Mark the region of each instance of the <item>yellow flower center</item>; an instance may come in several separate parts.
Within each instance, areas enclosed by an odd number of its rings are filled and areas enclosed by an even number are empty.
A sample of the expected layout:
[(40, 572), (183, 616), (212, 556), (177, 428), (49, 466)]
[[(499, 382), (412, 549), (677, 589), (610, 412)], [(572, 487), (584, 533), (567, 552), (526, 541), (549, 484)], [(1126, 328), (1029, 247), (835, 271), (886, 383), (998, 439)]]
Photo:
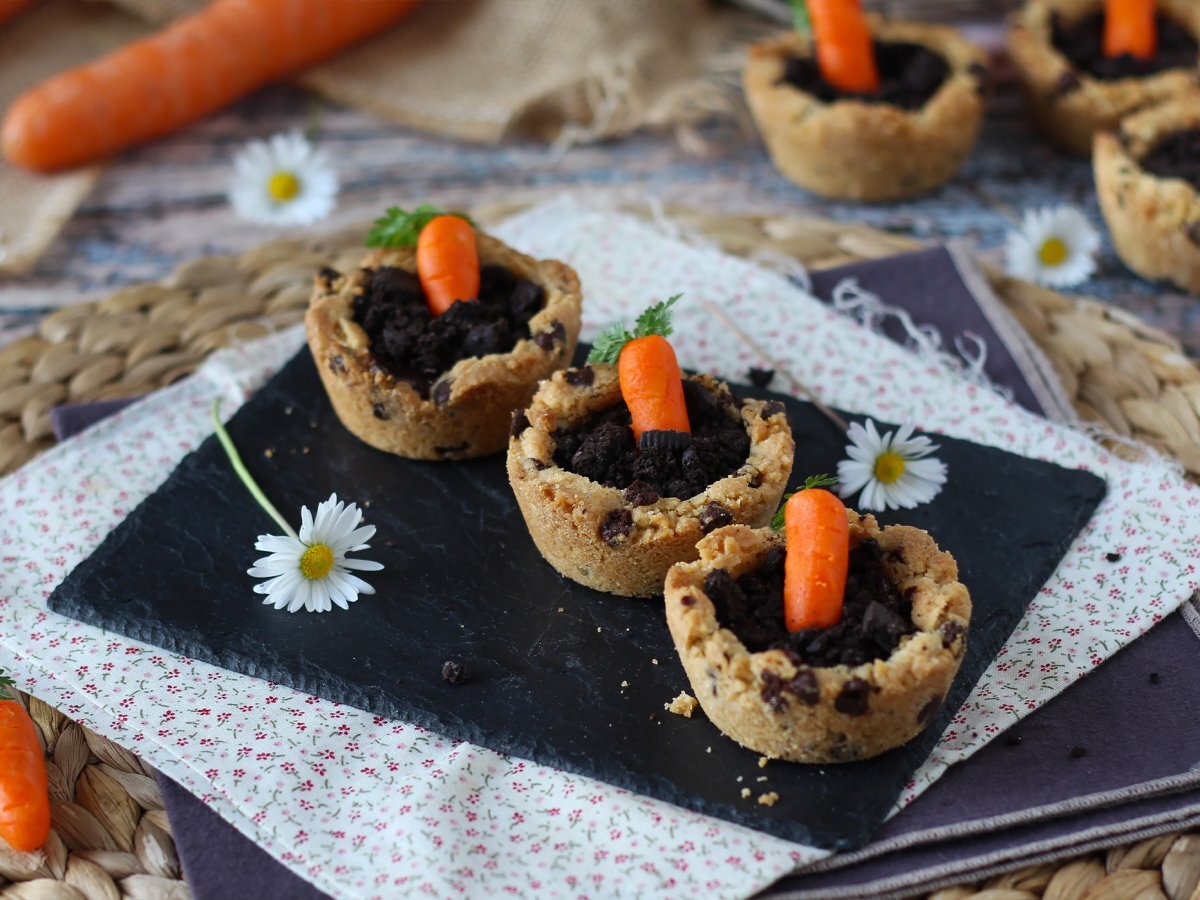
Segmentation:
[(299, 194), (301, 187), (301, 182), (293, 173), (284, 171), (273, 173), (267, 185), (268, 192), (272, 199), (278, 202), (284, 202), (292, 200)]
[(899, 480), (905, 470), (905, 460), (899, 455), (893, 452), (886, 452), (877, 458), (874, 469), (875, 479), (885, 484), (891, 484)]
[(313, 544), (306, 549), (300, 559), (299, 567), (302, 575), (309, 580), (317, 580), (325, 578), (333, 567), (334, 559), (333, 551), (325, 544)]
[(1069, 255), (1068, 247), (1063, 240), (1057, 237), (1051, 237), (1043, 242), (1038, 252), (1039, 261), (1045, 266), (1056, 267), (1065, 263)]

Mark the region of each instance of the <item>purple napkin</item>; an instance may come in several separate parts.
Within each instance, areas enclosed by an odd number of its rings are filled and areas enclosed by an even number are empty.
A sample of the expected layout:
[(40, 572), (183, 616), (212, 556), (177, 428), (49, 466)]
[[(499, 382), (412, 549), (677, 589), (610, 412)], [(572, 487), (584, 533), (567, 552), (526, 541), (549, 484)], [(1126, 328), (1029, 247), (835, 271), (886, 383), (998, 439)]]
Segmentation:
[[(952, 768), (915, 802), (887, 823), (868, 846), (824, 860), (805, 872), (785, 879), (768, 892), (771, 896), (820, 897), (884, 896), (986, 875), (1010, 862), (1057, 858), (1200, 822), (1200, 772), (1191, 771), (1200, 728), (1194, 717), (1180, 718), (1178, 698), (1200, 696), (1200, 668), (1192, 664), (1200, 650), (1200, 611), (1178, 612), (964, 763)], [(974, 264), (955, 248), (935, 248), (813, 273), (813, 292), (830, 302), (837, 293), (841, 307), (873, 321), (893, 340), (910, 343), (914, 328), (927, 326), (939, 335), (944, 352), (963, 347), (962, 367), (975, 363), (991, 384), (1009, 389), (1015, 402), (1055, 420), (1069, 420), (1072, 415), (1048, 364), (1001, 305)], [(325, 896), (270, 857), (181, 787), (159, 776), (179, 853), (196, 900), (242, 896), (309, 899)], [(63, 439), (124, 405), (125, 401), (81, 407), (61, 407), (51, 412), (56, 434)]]

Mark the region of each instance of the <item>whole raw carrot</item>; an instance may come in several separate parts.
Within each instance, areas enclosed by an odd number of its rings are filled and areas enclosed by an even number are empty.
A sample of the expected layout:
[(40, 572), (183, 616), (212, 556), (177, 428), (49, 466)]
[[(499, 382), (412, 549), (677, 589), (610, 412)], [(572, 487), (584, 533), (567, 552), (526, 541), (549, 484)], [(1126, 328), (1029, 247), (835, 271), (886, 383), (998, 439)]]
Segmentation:
[(645, 431), (674, 431), (691, 433), (683, 389), (681, 371), (671, 344), (661, 335), (653, 334), (631, 340), (621, 349), (618, 364), (619, 380), (622, 396), (631, 414), (634, 437), (638, 441)]
[(11, 163), (39, 171), (51, 171), (95, 162), (136, 143), (168, 133), (221, 108), (258, 87), (325, 58), (397, 20), (420, 0), (213, 0), (208, 6), (155, 34), (132, 43), (96, 61), (54, 76), (18, 98), (9, 109), (0, 132), (0, 148)]
[(1155, 0), (1105, 0), (1104, 52), (1107, 57), (1114, 57), (1127, 54), (1140, 58), (1152, 58), (1157, 51), (1156, 7)]
[(869, 27), (859, 0), (807, 0), (807, 9), (812, 28), (819, 70), (825, 81), (842, 91), (849, 93), (867, 93), (879, 90), (880, 81)]
[(0, 23), (2, 23), (24, 9), (32, 5), (33, 0), (0, 0)]
[(8, 698), (5, 688), (11, 681), (0, 676), (0, 837), (13, 849), (25, 852), (36, 850), (46, 842), (50, 827), (48, 781), (43, 752), (32, 721), (22, 706), (16, 701)]
[(458, 215), (440, 215), (430, 220), (420, 231), (416, 249), (417, 271), (430, 311), (436, 316), (441, 315), (457, 300), (470, 301), (477, 298), (480, 285), (480, 270), (474, 229), (468, 221)]
[(786, 548), (783, 602), (785, 625), (789, 631), (830, 627), (841, 619), (848, 569), (849, 547), (849, 529), (845, 506), (836, 495), (821, 489), (807, 489), (793, 494), (786, 504), (784, 513)]

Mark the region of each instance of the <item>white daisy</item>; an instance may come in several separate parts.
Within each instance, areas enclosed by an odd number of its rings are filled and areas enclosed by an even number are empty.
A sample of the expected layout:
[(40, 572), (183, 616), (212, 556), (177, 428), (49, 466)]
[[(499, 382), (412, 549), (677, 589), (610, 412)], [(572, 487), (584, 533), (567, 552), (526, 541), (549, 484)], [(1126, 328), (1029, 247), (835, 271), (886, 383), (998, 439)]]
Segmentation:
[(230, 202), (238, 214), (257, 223), (285, 226), (310, 224), (329, 215), (334, 208), (338, 187), (337, 175), (326, 153), (316, 149), (299, 131), (286, 134), (278, 134), (265, 141), (252, 141), (234, 157), (235, 175), (228, 194)]
[(1096, 270), (1094, 255), (1100, 247), (1100, 235), (1080, 211), (1070, 206), (1059, 206), (1026, 211), (1019, 229), (1009, 234), (1005, 247), (1006, 271), (1011, 276), (1055, 287), (1071, 287), (1088, 279)]
[(844, 498), (862, 490), (858, 506), (865, 510), (910, 509), (934, 499), (946, 481), (946, 465), (929, 455), (939, 448), (926, 437), (913, 437), (913, 425), (904, 425), (896, 433), (888, 432), (880, 437), (873, 421), (868, 418), (865, 427), (856, 422), (849, 425), (848, 436), (851, 442), (846, 449), (849, 458), (838, 463), (839, 494)]
[(361, 594), (374, 594), (374, 588), (349, 570), (376, 571), (384, 568), (381, 564), (368, 560), (349, 558), (347, 554), (369, 548), (367, 542), (376, 532), (375, 526), (360, 526), (362, 514), (355, 504), (344, 504), (334, 495), (318, 505), (315, 519), (306, 506), (301, 509), (302, 525), (298, 535), (261, 535), (256, 542), (256, 549), (271, 554), (258, 560), (248, 572), (250, 576), (269, 579), (254, 586), (255, 593), (266, 594), (264, 604), (294, 612), (302, 608), (311, 612), (328, 612), (334, 604), (345, 610)]

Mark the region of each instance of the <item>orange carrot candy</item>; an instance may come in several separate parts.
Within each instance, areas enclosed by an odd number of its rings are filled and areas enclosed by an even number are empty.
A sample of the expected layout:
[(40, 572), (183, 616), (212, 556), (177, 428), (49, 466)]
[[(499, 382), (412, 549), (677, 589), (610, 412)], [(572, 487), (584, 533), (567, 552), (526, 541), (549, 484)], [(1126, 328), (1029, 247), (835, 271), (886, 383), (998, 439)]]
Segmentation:
[(630, 412), (635, 440), (639, 442), (645, 432), (662, 432), (691, 433), (683, 389), (681, 371), (671, 344), (666, 339), (673, 331), (670, 308), (683, 295), (676, 295), (647, 309), (636, 320), (634, 333), (630, 333), (620, 325), (613, 326), (595, 341), (587, 362), (617, 363), (622, 396)]
[(880, 82), (870, 30), (859, 0), (792, 0), (797, 30), (812, 32), (817, 61), (822, 79), (845, 93), (871, 93), (879, 90)]
[[(807, 479), (804, 488), (789, 496), (782, 510), (782, 526), (785, 530), (786, 550), (783, 601), (785, 625), (789, 631), (831, 627), (841, 620), (849, 562), (849, 528), (845, 505), (836, 495), (819, 487), (834, 484), (837, 480), (822, 475)], [(773, 526), (780, 527), (778, 514)]]
[(9, 699), (8, 690), (14, 683), (0, 672), (0, 838), (16, 851), (32, 852), (45, 844), (50, 828), (48, 781), (43, 752), (33, 723), (23, 706), (14, 699)]
[(1142, 59), (1152, 58), (1157, 51), (1156, 0), (1106, 0), (1105, 7), (1104, 42), (1104, 52), (1107, 57), (1115, 57), (1127, 54)]
[(384, 216), (377, 220), (367, 236), (366, 245), (370, 247), (416, 247), (417, 274), (422, 286), (431, 314), (436, 317), (447, 311), (457, 299), (466, 302), (477, 300), (480, 284), (480, 267), (474, 227), (469, 217), (461, 213), (443, 211), (429, 204), (422, 204), (410, 213), (398, 207), (390, 207)]
[(258, 87), (324, 59), (396, 21), (420, 0), (372, 0), (363, 3), (340, 0), (213, 0), (206, 7), (152, 35), (129, 44), (100, 59), (52, 77), (19, 97), (10, 107), (0, 130), (0, 148), (8, 162), (38, 171), (52, 171), (95, 162), (136, 143), (167, 134), (225, 106)]

